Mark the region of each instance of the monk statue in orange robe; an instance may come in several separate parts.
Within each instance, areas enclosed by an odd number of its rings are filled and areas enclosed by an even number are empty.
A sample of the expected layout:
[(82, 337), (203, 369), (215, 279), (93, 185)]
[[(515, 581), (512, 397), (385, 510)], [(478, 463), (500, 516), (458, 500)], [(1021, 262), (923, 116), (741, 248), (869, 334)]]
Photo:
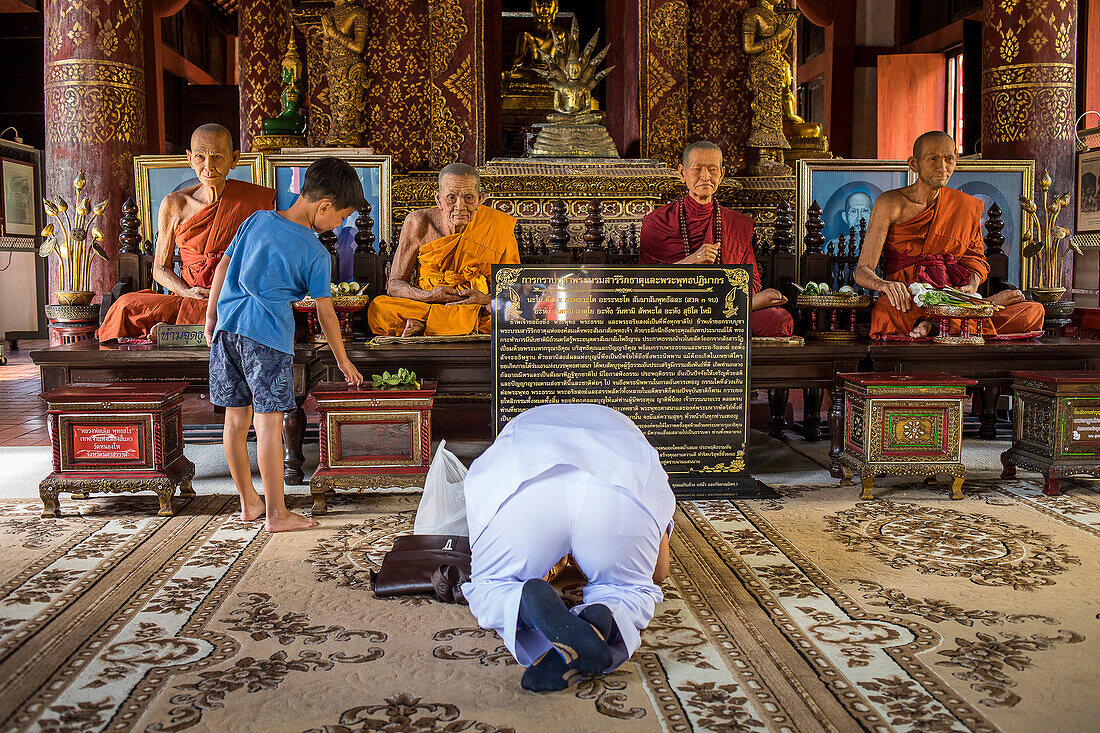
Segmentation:
[[(915, 184), (882, 193), (875, 202), (854, 278), (859, 286), (882, 293), (872, 309), (871, 338), (898, 336), (919, 339), (931, 335), (932, 323), (924, 318), (924, 310), (914, 303), (908, 285), (919, 281), (937, 288), (950, 287), (973, 294), (989, 274), (980, 227), (983, 204), (976, 198), (946, 186), (957, 164), (956, 143), (947, 133), (935, 131), (918, 136), (907, 164), (918, 175)], [(990, 335), (1024, 333), (1041, 329), (1045, 312), (1040, 304), (1026, 300), (1018, 290), (1005, 290), (992, 295), (989, 300), (1004, 308), (983, 322), (983, 332)], [(959, 321), (947, 322), (953, 334), (959, 333)], [(884, 279), (874, 274), (882, 256)]]
[(514, 232), (515, 218), (481, 204), (485, 199), (477, 170), (467, 164), (453, 163), (443, 168), (438, 176), (437, 206), (413, 211), (405, 218), (387, 285), (387, 295), (379, 295), (369, 304), (367, 316), (369, 326), (376, 335), (416, 336), (485, 334), (491, 332), (491, 318), (489, 313), (491, 268), (493, 264), (519, 264), (519, 254)]
[[(216, 266), (242, 223), (255, 211), (274, 208), (275, 190), (226, 177), (239, 161), (240, 152), (234, 150), (232, 137), (228, 129), (218, 124), (206, 124), (194, 130), (187, 156), (199, 184), (168, 194), (160, 204), (152, 277), (169, 292), (162, 294), (147, 290), (124, 294), (109, 309), (99, 330), (99, 341), (104, 342), (113, 339), (155, 339), (155, 328), (161, 324), (194, 325), (205, 323), (208, 294)], [(183, 274), (177, 274), (173, 268), (173, 256), (178, 246)]]
[(712, 142), (702, 141), (689, 145), (683, 152), (678, 171), (680, 177), (687, 187), (687, 196), (653, 210), (643, 219), (641, 228), (639, 264), (716, 264), (752, 266), (753, 286), (751, 331), (753, 336), (790, 336), (793, 332), (793, 317), (780, 306), (787, 300), (777, 289), (762, 289), (752, 243), (753, 219), (718, 204), (715, 194), (725, 172), (722, 150)]

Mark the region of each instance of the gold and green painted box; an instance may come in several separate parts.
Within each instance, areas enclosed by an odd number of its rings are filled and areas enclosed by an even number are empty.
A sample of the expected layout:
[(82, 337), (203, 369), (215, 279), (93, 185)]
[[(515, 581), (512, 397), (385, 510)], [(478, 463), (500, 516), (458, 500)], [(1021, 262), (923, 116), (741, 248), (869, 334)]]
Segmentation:
[(844, 400), (844, 427), (841, 463), (862, 479), (861, 499), (873, 499), (873, 480), (878, 475), (924, 475), (932, 483), (938, 473), (953, 476), (952, 499), (961, 499), (965, 468), (961, 460), (962, 404), (968, 387), (977, 385), (974, 380), (941, 373), (872, 373), (837, 373)]
[(1058, 496), (1061, 477), (1076, 475), (1100, 476), (1100, 373), (1093, 371), (1012, 371), (1014, 383), (1013, 445), (1000, 456), (1004, 468), (1002, 478), (1015, 478), (1017, 467), (1040, 472), (1045, 477), (1044, 494)]

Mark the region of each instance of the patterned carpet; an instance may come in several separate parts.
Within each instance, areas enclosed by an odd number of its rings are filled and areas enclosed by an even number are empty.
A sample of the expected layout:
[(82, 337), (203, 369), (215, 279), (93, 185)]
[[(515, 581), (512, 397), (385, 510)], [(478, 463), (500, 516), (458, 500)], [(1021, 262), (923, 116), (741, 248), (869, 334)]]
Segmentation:
[(1100, 492), (1077, 485), (1063, 498), (1044, 497), (1033, 482), (974, 481), (963, 502), (950, 502), (945, 487), (894, 489), (875, 502), (857, 502), (855, 486), (779, 487), (780, 500), (684, 502), (676, 516), (673, 569), (665, 597), (636, 657), (616, 673), (549, 696), (527, 693), (517, 684), (521, 672), (494, 634), (479, 630), (466, 609), (423, 598), (378, 600), (369, 591), (368, 576), (396, 536), (411, 531), (416, 497), (340, 498), (317, 530), (274, 537), (234, 518), (231, 496), (198, 496), (172, 518), (156, 518), (153, 497), (118, 497), (66, 502), (66, 518), (41, 521), (37, 502), (0, 501), (0, 729), (16, 731), (318, 731), (348, 733), (371, 731), (983, 731), (1094, 730), (1100, 704), (1094, 690), (1099, 652), (1097, 579), (1100, 568)]

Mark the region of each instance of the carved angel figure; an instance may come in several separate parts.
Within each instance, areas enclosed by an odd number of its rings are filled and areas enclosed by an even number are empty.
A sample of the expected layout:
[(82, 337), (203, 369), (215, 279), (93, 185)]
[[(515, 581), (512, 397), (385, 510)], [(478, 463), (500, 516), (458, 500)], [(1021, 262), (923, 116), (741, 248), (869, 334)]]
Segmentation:
[(554, 90), (554, 106), (556, 113), (548, 116), (548, 122), (575, 124), (590, 124), (603, 122), (603, 113), (591, 112), (592, 100), (592, 89), (615, 68), (609, 67), (599, 72), (595, 71), (608, 52), (610, 44), (593, 57), (599, 34), (599, 29), (581, 52), (579, 41), (579, 27), (575, 16), (570, 31), (563, 44), (555, 35), (554, 40), (555, 52), (553, 56), (538, 48), (539, 56), (546, 69), (536, 68), (535, 71), (545, 78)]

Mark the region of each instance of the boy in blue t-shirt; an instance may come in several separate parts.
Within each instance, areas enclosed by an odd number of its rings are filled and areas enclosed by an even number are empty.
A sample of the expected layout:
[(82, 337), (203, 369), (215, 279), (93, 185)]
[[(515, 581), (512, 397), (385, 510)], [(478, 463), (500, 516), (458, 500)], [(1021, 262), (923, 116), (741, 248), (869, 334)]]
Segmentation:
[[(331, 297), (330, 255), (315, 234), (333, 229), (362, 204), (363, 188), (353, 168), (342, 160), (328, 156), (312, 163), (305, 174), (300, 196), (285, 211), (260, 211), (243, 222), (217, 267), (210, 291), (204, 331), (210, 347), (210, 402), (226, 408), (223, 441), (228, 465), (240, 497), (242, 521), (253, 521), (266, 513), (266, 528), (271, 532), (302, 529), (317, 525), (314, 520), (287, 510), (284, 498), (283, 412), (297, 408), (293, 392), (294, 319), (291, 304), (307, 295), (315, 299), (318, 321), (348, 385), (358, 386), (364, 379), (347, 358)], [(259, 468), (264, 492), (262, 499), (253, 487), (247, 445), (248, 426), (255, 425)]]

